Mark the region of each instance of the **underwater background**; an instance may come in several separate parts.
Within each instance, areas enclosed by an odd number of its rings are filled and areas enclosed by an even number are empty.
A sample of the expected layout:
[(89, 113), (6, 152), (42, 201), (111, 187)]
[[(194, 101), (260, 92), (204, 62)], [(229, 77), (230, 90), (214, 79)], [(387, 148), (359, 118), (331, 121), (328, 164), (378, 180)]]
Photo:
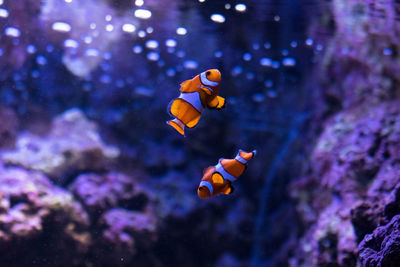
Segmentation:
[[(167, 0), (0, 0), (0, 266), (226, 266), (230, 267), (283, 266), (400, 266), (400, 2), (396, 0)], [(167, 111), (168, 103), (179, 95), (180, 83), (214, 67), (221, 71), (222, 79), (219, 94), (227, 100), (224, 110), (206, 110), (195, 128), (187, 129), (185, 138), (164, 122), (172, 118)], [(196, 192), (205, 168), (217, 164), (219, 158), (233, 158), (239, 149), (259, 151), (237, 182), (233, 194), (200, 199)]]

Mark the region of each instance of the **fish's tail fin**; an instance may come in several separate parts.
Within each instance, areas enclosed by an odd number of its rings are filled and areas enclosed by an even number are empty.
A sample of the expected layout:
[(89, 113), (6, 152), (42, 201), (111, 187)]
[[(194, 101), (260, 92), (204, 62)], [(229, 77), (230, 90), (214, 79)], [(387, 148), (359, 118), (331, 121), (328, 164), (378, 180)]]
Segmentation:
[(250, 152), (242, 151), (244, 150), (239, 149), (239, 151), (237, 155), (237, 157), (239, 157), (243, 158), (246, 162), (251, 159), (256, 155), (257, 151), (258, 150), (254, 150)]
[(176, 118), (175, 119), (168, 121), (167, 120), (167, 124), (168, 124), (174, 128), (176, 130), (182, 135), (184, 136), (185, 135), (184, 130), (185, 126), (181, 121)]

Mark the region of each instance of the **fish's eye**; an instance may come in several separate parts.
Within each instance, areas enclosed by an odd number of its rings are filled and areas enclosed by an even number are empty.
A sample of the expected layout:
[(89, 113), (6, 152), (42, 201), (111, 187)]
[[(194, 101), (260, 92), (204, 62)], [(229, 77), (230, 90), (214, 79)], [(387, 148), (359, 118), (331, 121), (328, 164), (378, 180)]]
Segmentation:
[(202, 187), (199, 187), (200, 192), (201, 191), (205, 188), (201, 186)]
[(211, 73), (211, 71), (207, 71), (206, 74), (208, 77)]

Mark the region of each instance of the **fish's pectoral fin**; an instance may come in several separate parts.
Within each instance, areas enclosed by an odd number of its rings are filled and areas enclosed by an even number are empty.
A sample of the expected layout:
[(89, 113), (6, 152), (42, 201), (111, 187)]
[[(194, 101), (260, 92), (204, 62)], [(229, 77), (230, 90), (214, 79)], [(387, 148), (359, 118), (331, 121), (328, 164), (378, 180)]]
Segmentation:
[(226, 103), (226, 102), (225, 98), (218, 96), (216, 97), (218, 101), (218, 105), (215, 107), (218, 109), (223, 109), (225, 107)]
[(234, 187), (231, 185), (229, 185), (223, 192), (224, 194), (229, 195), (233, 193), (234, 191)]
[(191, 83), (192, 80), (187, 80), (183, 82), (182, 81), (180, 91), (183, 92), (189, 92), (189, 90)]
[(212, 182), (215, 184), (222, 184), (224, 183), (224, 179), (220, 173), (214, 173), (211, 178), (212, 178)]
[(213, 97), (212, 99), (207, 102), (207, 107), (211, 109), (216, 109), (218, 105), (219, 104), (218, 99), (217, 97)]

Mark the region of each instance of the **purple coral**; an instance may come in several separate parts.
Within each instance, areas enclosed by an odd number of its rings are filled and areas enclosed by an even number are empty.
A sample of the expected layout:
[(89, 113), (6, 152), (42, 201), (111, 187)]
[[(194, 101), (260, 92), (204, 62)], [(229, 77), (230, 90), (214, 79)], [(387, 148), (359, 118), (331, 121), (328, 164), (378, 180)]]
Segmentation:
[[(41, 251), (38, 253), (44, 253), (52, 261), (59, 262), (52, 253), (58, 254), (62, 252), (61, 258), (68, 262), (73, 263), (82, 259), (91, 244), (91, 238), (88, 231), (89, 221), (88, 217), (79, 202), (75, 201), (71, 193), (63, 189), (53, 185), (48, 178), (37, 172), (31, 172), (18, 168), (0, 168), (0, 185), (2, 197), (0, 204), (0, 239), (1, 261), (5, 264), (15, 260), (14, 256), (24, 252), (24, 257), (17, 260), (22, 264), (30, 262), (36, 257), (34, 251), (30, 252), (29, 249), (30, 244), (37, 242), (38, 246), (45, 246), (50, 243), (49, 251)], [(14, 247), (13, 251), (9, 251), (9, 247)], [(67, 253), (63, 249), (68, 249)]]
[(119, 150), (115, 147), (105, 145), (101, 139), (95, 124), (87, 119), (81, 111), (77, 109), (72, 109), (67, 111), (53, 120), (50, 132), (44, 137), (35, 135), (30, 133), (23, 133), (18, 137), (15, 150), (7, 151), (3, 152), (1, 157), (6, 165), (20, 166), (28, 169), (40, 171), (62, 183), (67, 176), (79, 171), (98, 170), (102, 169), (119, 155)]

